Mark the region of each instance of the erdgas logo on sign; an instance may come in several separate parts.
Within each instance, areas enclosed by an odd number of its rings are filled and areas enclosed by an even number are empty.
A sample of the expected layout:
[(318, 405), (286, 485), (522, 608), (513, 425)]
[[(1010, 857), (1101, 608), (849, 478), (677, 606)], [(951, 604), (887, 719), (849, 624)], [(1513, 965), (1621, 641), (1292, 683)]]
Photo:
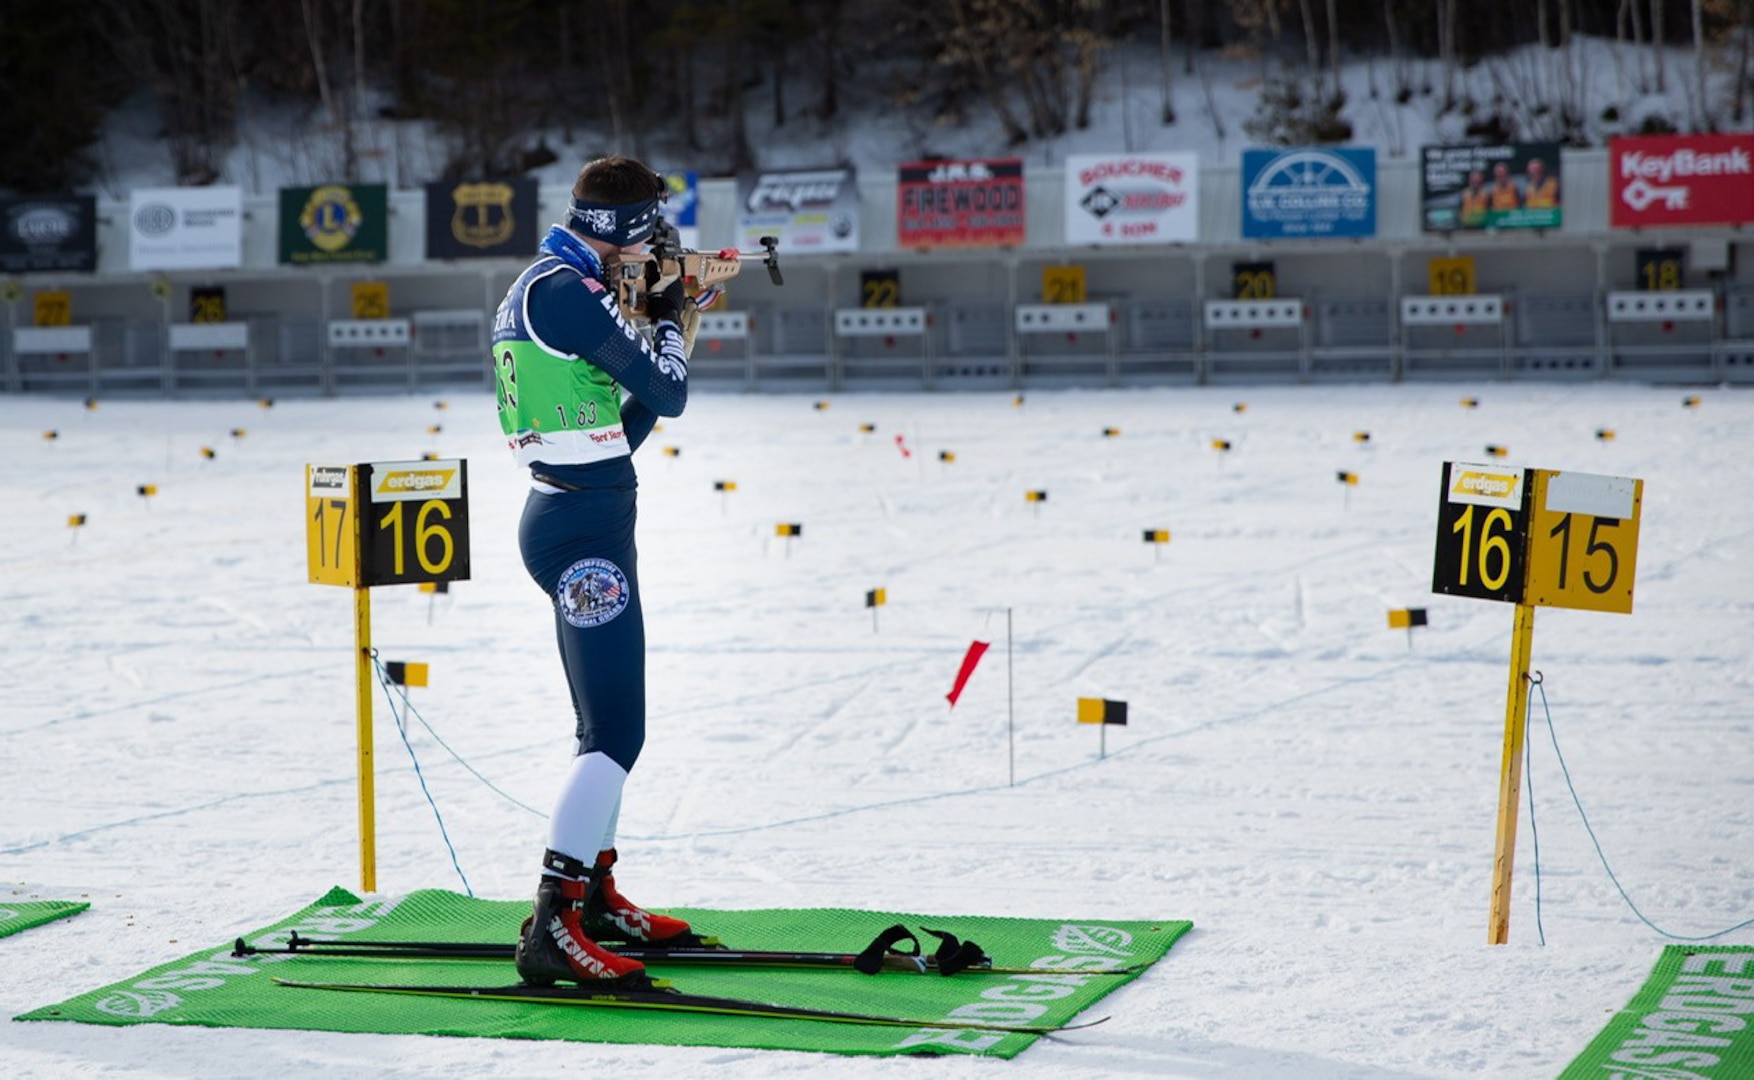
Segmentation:
[(460, 496), (457, 468), (452, 467), (390, 468), (379, 475), (372, 491), (373, 502), (426, 498), (455, 498)]
[(1453, 468), (1447, 497), (1449, 501), (1511, 507), (1520, 505), (1523, 471), (1491, 466), (1456, 463)]

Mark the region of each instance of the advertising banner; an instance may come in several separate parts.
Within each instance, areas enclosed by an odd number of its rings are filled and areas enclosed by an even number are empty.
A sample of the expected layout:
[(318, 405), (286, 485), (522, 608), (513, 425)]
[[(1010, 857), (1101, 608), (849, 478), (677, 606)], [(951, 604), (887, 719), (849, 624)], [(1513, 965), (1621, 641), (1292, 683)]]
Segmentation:
[(92, 272), (96, 268), (95, 196), (64, 194), (0, 199), (0, 273), (54, 272)]
[(738, 177), (738, 246), (746, 251), (758, 247), (760, 236), (777, 236), (781, 253), (855, 252), (859, 246), (859, 211), (855, 169), (849, 165), (823, 168), (742, 173)]
[(513, 178), (431, 183), (426, 185), (426, 254), (429, 259), (500, 258), (530, 258), (538, 245), (538, 184), (534, 178)]
[(1503, 145), (1427, 146), (1421, 148), (1421, 199), (1423, 231), (1442, 232), (1486, 229), (1557, 228), (1562, 222), (1559, 143), (1520, 143)]
[(1254, 238), (1368, 237), (1376, 233), (1376, 182), (1375, 151), (1371, 148), (1335, 148), (1315, 147), (1280, 151), (1257, 149), (1243, 151), (1242, 236)]
[(1190, 242), (1198, 237), (1197, 154), (1183, 153), (1072, 155), (1066, 161), (1064, 217), (1067, 243), (1104, 245)]
[(242, 263), (242, 192), (237, 186), (224, 187), (138, 189), (131, 193), (129, 202), (130, 264), (131, 270), (236, 268)]
[(698, 175), (695, 171), (665, 173), (664, 177), (668, 190), (668, 195), (663, 205), (662, 216), (677, 231), (679, 241), (683, 247), (693, 249), (699, 247), (698, 208), (699, 204)]
[(327, 184), (314, 187), (282, 188), (279, 199), (279, 262), (284, 265), (307, 265), (337, 263), (379, 263), (387, 258), (388, 188), (382, 184)]
[(1023, 161), (1018, 158), (947, 160), (904, 163), (899, 166), (897, 194), (897, 244), (906, 249), (945, 249), (1018, 246), (1024, 242), (1026, 227)]
[(1609, 182), (1610, 224), (1614, 227), (1739, 224), (1754, 221), (1754, 134), (1656, 136), (1613, 138), (1609, 144)]

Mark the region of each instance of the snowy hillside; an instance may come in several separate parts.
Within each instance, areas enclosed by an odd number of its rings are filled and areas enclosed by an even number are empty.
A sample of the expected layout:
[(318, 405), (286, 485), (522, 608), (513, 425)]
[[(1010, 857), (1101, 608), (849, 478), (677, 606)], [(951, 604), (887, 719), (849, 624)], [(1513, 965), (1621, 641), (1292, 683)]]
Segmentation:
[[(1267, 75), (1288, 70), (1256, 60), (1203, 53), (1197, 74), (1184, 74), (1178, 53), (1171, 85), (1176, 124), (1164, 126), (1157, 50), (1134, 46), (1116, 51), (1098, 87), (1090, 128), (1018, 148), (1007, 147), (991, 115), (977, 111), (953, 127), (890, 104), (884, 79), (851, 86), (842, 118), (830, 126), (800, 118), (776, 129), (759, 94), (748, 103), (747, 122), (763, 168), (850, 162), (862, 170), (887, 174), (898, 162), (930, 156), (1022, 156), (1031, 164), (1059, 164), (1067, 155), (1092, 152), (1194, 150), (1207, 163), (1235, 164), (1253, 141), (1244, 126), (1255, 115)], [(1528, 47), (1464, 70), (1456, 94), (1469, 105), (1445, 110), (1441, 69), (1434, 60), (1353, 59), (1341, 75), (1353, 145), (1374, 146), (1383, 158), (1412, 158), (1421, 145), (1469, 141), (1467, 127), (1497, 115), (1516, 141), (1557, 138), (1551, 101), (1565, 101), (1577, 110), (1598, 147), (1614, 134), (1635, 133), (1648, 117), (1661, 117), (1682, 130), (1695, 130), (1706, 115), (1729, 118), (1733, 70), (1709, 69), (1704, 80), (1709, 108), (1701, 107), (1695, 54), (1679, 46), (1666, 51), (1664, 90), (1657, 92), (1651, 50), (1580, 36), (1569, 52)], [(245, 136), (227, 160), (224, 179), (254, 193), (341, 179), (337, 140), (304, 115), (261, 103), (252, 108)], [(170, 185), (175, 177), (153, 108), (140, 100), (112, 116), (99, 151), (101, 193), (118, 198), (134, 187)], [(551, 147), (560, 159), (531, 173), (547, 184), (569, 184), (581, 162), (604, 152), (640, 152), (659, 168), (714, 173), (714, 167), (681, 149), (675, 130), (650, 130), (639, 147), (610, 145), (604, 132), (577, 128), (570, 144), (562, 130), (534, 133), (530, 141)], [(429, 124), (374, 122), (361, 134), (367, 145), (361, 178), (411, 188), (436, 177), (444, 155)]]

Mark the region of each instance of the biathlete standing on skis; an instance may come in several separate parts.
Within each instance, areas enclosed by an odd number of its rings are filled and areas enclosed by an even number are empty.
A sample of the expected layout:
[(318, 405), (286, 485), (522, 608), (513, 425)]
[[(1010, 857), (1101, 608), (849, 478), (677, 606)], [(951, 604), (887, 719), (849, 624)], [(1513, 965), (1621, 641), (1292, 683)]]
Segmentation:
[(534, 905), (516, 948), (516, 969), (526, 982), (545, 986), (560, 980), (621, 986), (649, 985), (641, 963), (600, 946), (604, 940), (654, 946), (699, 944), (686, 922), (643, 910), (618, 891), (612, 871), (622, 791), (645, 739), (645, 645), (634, 536), (637, 479), (631, 457), (662, 416), (678, 416), (687, 401), (687, 362), (700, 303), (686, 295), (681, 279), (649, 289), (649, 341), (626, 318), (603, 268), (606, 257), (643, 254), (659, 222), (665, 179), (638, 161), (613, 155), (584, 165), (575, 182), (564, 225), (551, 227), (536, 259), (514, 282), (499, 307), (492, 337), (500, 423), (515, 461), (530, 471), (531, 486), (518, 532), (525, 568), (552, 602), (559, 647), (576, 715), (576, 753), (552, 814)]

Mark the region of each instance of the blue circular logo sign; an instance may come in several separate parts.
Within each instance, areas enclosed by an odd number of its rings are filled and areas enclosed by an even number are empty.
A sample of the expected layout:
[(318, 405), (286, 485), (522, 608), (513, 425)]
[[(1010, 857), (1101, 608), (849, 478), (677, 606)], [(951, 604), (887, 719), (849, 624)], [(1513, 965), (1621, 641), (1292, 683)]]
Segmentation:
[(570, 625), (582, 628), (598, 626), (613, 620), (627, 607), (630, 599), (629, 585), (626, 576), (614, 563), (604, 559), (592, 558), (576, 562), (561, 575), (556, 590), (557, 609)]

